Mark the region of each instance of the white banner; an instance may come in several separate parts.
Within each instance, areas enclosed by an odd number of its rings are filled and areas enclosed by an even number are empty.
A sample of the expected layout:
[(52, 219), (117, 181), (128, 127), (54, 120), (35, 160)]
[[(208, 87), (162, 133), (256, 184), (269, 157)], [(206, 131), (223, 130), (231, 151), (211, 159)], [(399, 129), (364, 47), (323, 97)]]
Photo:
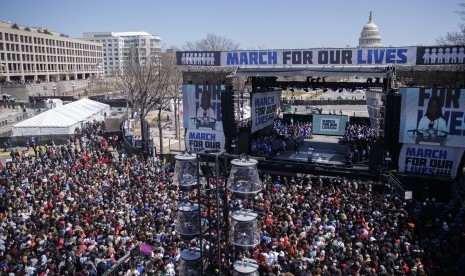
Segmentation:
[(459, 165), (465, 149), (452, 148), (450, 147), (442, 147), (427, 145), (422, 145), (404, 144), (399, 155), (399, 171), (408, 173), (421, 174), (455, 178), (456, 176)]
[(223, 132), (224, 131), (202, 130), (188, 129), (186, 132), (185, 143), (185, 147), (187, 151), (196, 152), (200, 152), (204, 150), (210, 150), (214, 149), (219, 150), (224, 150), (225, 144), (225, 136)]
[(253, 133), (268, 126), (272, 125), (277, 115), (277, 111), (279, 107), (280, 100), (281, 94), (281, 90), (278, 90), (261, 93), (252, 93), (252, 99), (251, 118), (252, 122), (251, 131)]
[(184, 128), (191, 129), (199, 129), (222, 130), (223, 128), (222, 122), (221, 99), (221, 94), (225, 89), (225, 85), (183, 85), (183, 120)]

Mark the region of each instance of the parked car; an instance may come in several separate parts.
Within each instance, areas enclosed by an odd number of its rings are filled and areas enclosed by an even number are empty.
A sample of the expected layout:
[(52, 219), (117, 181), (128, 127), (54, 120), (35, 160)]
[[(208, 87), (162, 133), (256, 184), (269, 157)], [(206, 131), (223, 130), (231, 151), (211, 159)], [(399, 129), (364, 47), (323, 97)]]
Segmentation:
[(0, 99), (1, 102), (16, 102), (16, 99), (10, 95), (8, 94), (2, 94), (2, 97)]

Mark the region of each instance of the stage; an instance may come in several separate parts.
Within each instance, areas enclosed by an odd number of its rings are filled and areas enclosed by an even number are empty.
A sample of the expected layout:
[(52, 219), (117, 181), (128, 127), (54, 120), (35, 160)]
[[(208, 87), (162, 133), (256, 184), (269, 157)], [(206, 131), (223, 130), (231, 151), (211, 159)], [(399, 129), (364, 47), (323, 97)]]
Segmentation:
[[(284, 160), (304, 162), (314, 163), (318, 164), (339, 165), (345, 165), (345, 158), (346, 146), (339, 144), (339, 140), (343, 137), (337, 136), (313, 135), (311, 139), (305, 139), (301, 145), (299, 145), (299, 149), (296, 153), (294, 150), (288, 150), (284, 152), (278, 154), (270, 159), (279, 160)], [(313, 148), (313, 158), (309, 161), (309, 154), (310, 148)]]

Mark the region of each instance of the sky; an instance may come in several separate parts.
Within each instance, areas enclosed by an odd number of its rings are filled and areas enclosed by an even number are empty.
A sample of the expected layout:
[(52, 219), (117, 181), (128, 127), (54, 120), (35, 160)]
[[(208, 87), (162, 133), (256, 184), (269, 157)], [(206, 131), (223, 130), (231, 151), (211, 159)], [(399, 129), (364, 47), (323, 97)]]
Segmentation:
[(459, 3), (465, 3), (465, 0), (392, 0), (388, 1), (376, 0), (239, 0), (232, 1), (212, 0), (81, 0), (77, 1), (63, 0), (1, 0), (0, 19), (30, 27), (42, 27), (77, 38), (83, 37), (83, 32), (109, 32), (144, 31), (161, 37), (161, 47), (166, 48), (181, 48), (187, 42), (194, 42), (204, 38), (210, 33), (229, 39), (239, 44), (241, 49), (292, 49), (334, 47), (357, 47), (359, 37), (363, 27), (368, 21), (370, 11), (372, 11), (374, 20), (380, 31), (383, 46), (427, 46), (436, 44), (436, 39), (448, 32), (457, 31), (462, 18), (456, 13), (460, 8)]

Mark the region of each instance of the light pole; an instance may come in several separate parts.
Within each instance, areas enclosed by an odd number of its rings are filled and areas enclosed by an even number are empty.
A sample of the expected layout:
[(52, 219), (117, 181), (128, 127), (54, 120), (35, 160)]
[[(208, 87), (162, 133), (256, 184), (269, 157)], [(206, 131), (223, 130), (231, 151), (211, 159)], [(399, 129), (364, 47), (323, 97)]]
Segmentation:
[(52, 85), (53, 96), (55, 97), (56, 85), (54, 82)]
[(75, 81), (73, 81), (71, 85), (72, 87), (72, 94), (74, 97), (75, 87)]
[(90, 93), (90, 84), (91, 82), (88, 78), (87, 83), (87, 93)]

